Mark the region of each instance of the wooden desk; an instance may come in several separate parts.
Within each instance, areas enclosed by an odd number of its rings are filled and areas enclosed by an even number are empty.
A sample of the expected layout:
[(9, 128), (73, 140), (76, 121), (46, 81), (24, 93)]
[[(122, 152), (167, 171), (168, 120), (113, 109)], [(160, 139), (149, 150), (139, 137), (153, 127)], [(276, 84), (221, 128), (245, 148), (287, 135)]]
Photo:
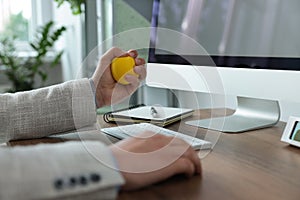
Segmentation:
[[(203, 173), (203, 177), (196, 176), (190, 179), (187, 179), (181, 176), (177, 176), (166, 181), (134, 192), (121, 192), (118, 198), (119, 200), (146, 199), (156, 200), (175, 199), (196, 200), (205, 199), (209, 200), (220, 199), (254, 200), (258, 199), (269, 200), (300, 200), (300, 149), (280, 142), (281, 135), (285, 125), (284, 123), (280, 123), (271, 128), (257, 130), (239, 134), (228, 134), (222, 133), (212, 152), (202, 159)], [(44, 142), (57, 142), (72, 139), (65, 136), (64, 139), (54, 138), (39, 140), (33, 140), (14, 142), (9, 143), (12, 145), (20, 145)], [(206, 129), (198, 129), (197, 136), (201, 138), (208, 134)], [(189, 133), (196, 128), (181, 124), (181, 127)], [(207, 118), (210, 114), (210, 110), (202, 111), (200, 118)], [(179, 123), (167, 127), (176, 130), (178, 129)], [(199, 113), (192, 117), (199, 118)], [(191, 120), (191, 117), (186, 120)]]

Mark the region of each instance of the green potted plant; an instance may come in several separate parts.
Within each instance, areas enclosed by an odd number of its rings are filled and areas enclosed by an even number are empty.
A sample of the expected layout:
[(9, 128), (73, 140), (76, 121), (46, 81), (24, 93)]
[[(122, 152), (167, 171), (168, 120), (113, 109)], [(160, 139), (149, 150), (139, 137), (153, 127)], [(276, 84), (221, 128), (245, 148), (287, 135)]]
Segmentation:
[[(4, 66), (4, 72), (7, 77), (12, 83), (12, 88), (7, 92), (13, 92), (24, 91), (34, 89), (36, 76), (40, 77), (42, 86), (48, 77), (45, 71), (45, 58), (48, 52), (51, 51), (55, 43), (60, 37), (66, 29), (64, 26), (58, 28), (54, 28), (54, 23), (55, 22), (51, 21), (46, 24), (38, 29), (33, 42), (29, 43), (33, 50), (34, 54), (35, 55), (24, 58), (18, 56), (14, 42), (16, 38), (14, 37), (7, 37), (0, 39), (0, 64)], [(52, 59), (50, 59), (50, 66), (54, 67), (58, 64), (63, 53), (63, 51), (55, 52)]]
[(85, 0), (54, 0), (58, 3), (58, 7), (60, 7), (64, 2), (68, 2), (69, 3), (73, 14), (76, 15), (80, 14), (82, 13), (82, 9), (81, 5), (85, 3), (87, 1)]

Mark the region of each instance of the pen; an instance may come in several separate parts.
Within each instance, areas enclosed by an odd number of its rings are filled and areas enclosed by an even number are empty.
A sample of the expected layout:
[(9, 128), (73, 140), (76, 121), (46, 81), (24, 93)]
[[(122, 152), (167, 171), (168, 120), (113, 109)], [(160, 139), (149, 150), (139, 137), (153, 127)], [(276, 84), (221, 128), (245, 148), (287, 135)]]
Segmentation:
[(156, 118), (154, 117), (157, 117), (158, 113), (156, 109), (153, 107), (150, 108), (150, 115), (151, 113), (152, 117)]

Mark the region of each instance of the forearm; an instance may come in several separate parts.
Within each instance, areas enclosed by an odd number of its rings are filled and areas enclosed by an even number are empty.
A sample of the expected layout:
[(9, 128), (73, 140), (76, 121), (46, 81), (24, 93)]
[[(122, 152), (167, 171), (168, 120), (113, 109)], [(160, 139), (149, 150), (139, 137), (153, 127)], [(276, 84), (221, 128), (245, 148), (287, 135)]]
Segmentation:
[(43, 144), (35, 146), (8, 148), (0, 148), (0, 171), (1, 175), (0, 184), (0, 199), (6, 200), (29, 199), (78, 199), (88, 197), (92, 199), (113, 199), (117, 194), (117, 187), (124, 183), (123, 179), (121, 175), (115, 168), (115, 162), (109, 148), (99, 142), (84, 141), (82, 142), (70, 142), (58, 144)]
[(14, 139), (39, 138), (46, 136), (76, 129), (91, 125), (96, 122), (96, 117), (94, 96), (88, 79), (84, 79), (80, 80), (72, 81), (49, 87), (21, 93), (0, 95), (0, 139), (6, 141)]

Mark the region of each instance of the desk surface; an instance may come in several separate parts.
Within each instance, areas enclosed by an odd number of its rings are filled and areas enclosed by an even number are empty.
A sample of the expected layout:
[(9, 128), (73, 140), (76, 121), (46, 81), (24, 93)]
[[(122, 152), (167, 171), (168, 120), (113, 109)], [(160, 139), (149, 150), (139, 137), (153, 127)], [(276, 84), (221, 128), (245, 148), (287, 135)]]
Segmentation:
[[(203, 177), (196, 176), (188, 179), (181, 176), (177, 176), (158, 184), (133, 192), (121, 192), (118, 199), (138, 199), (163, 199), (206, 199), (210, 200), (217, 199), (249, 199), (296, 200), (300, 200), (300, 149), (280, 142), (281, 135), (284, 128), (285, 123), (280, 123), (274, 127), (247, 132), (240, 134), (221, 134), (216, 145), (210, 153), (202, 159), (203, 173)], [(10, 145), (21, 145), (34, 144), (44, 142), (59, 142), (77, 138), (71, 135), (62, 137), (54, 137), (45, 139), (11, 142)], [(195, 118), (207, 118), (211, 114), (210, 110), (200, 111), (201, 115), (197, 113), (192, 117), (185, 120)], [(196, 136), (203, 139), (205, 135), (216, 133), (216, 132), (208, 133), (206, 129), (199, 129)], [(190, 134), (195, 128), (181, 123), (180, 128)], [(179, 122), (168, 127), (174, 130), (178, 130)]]

